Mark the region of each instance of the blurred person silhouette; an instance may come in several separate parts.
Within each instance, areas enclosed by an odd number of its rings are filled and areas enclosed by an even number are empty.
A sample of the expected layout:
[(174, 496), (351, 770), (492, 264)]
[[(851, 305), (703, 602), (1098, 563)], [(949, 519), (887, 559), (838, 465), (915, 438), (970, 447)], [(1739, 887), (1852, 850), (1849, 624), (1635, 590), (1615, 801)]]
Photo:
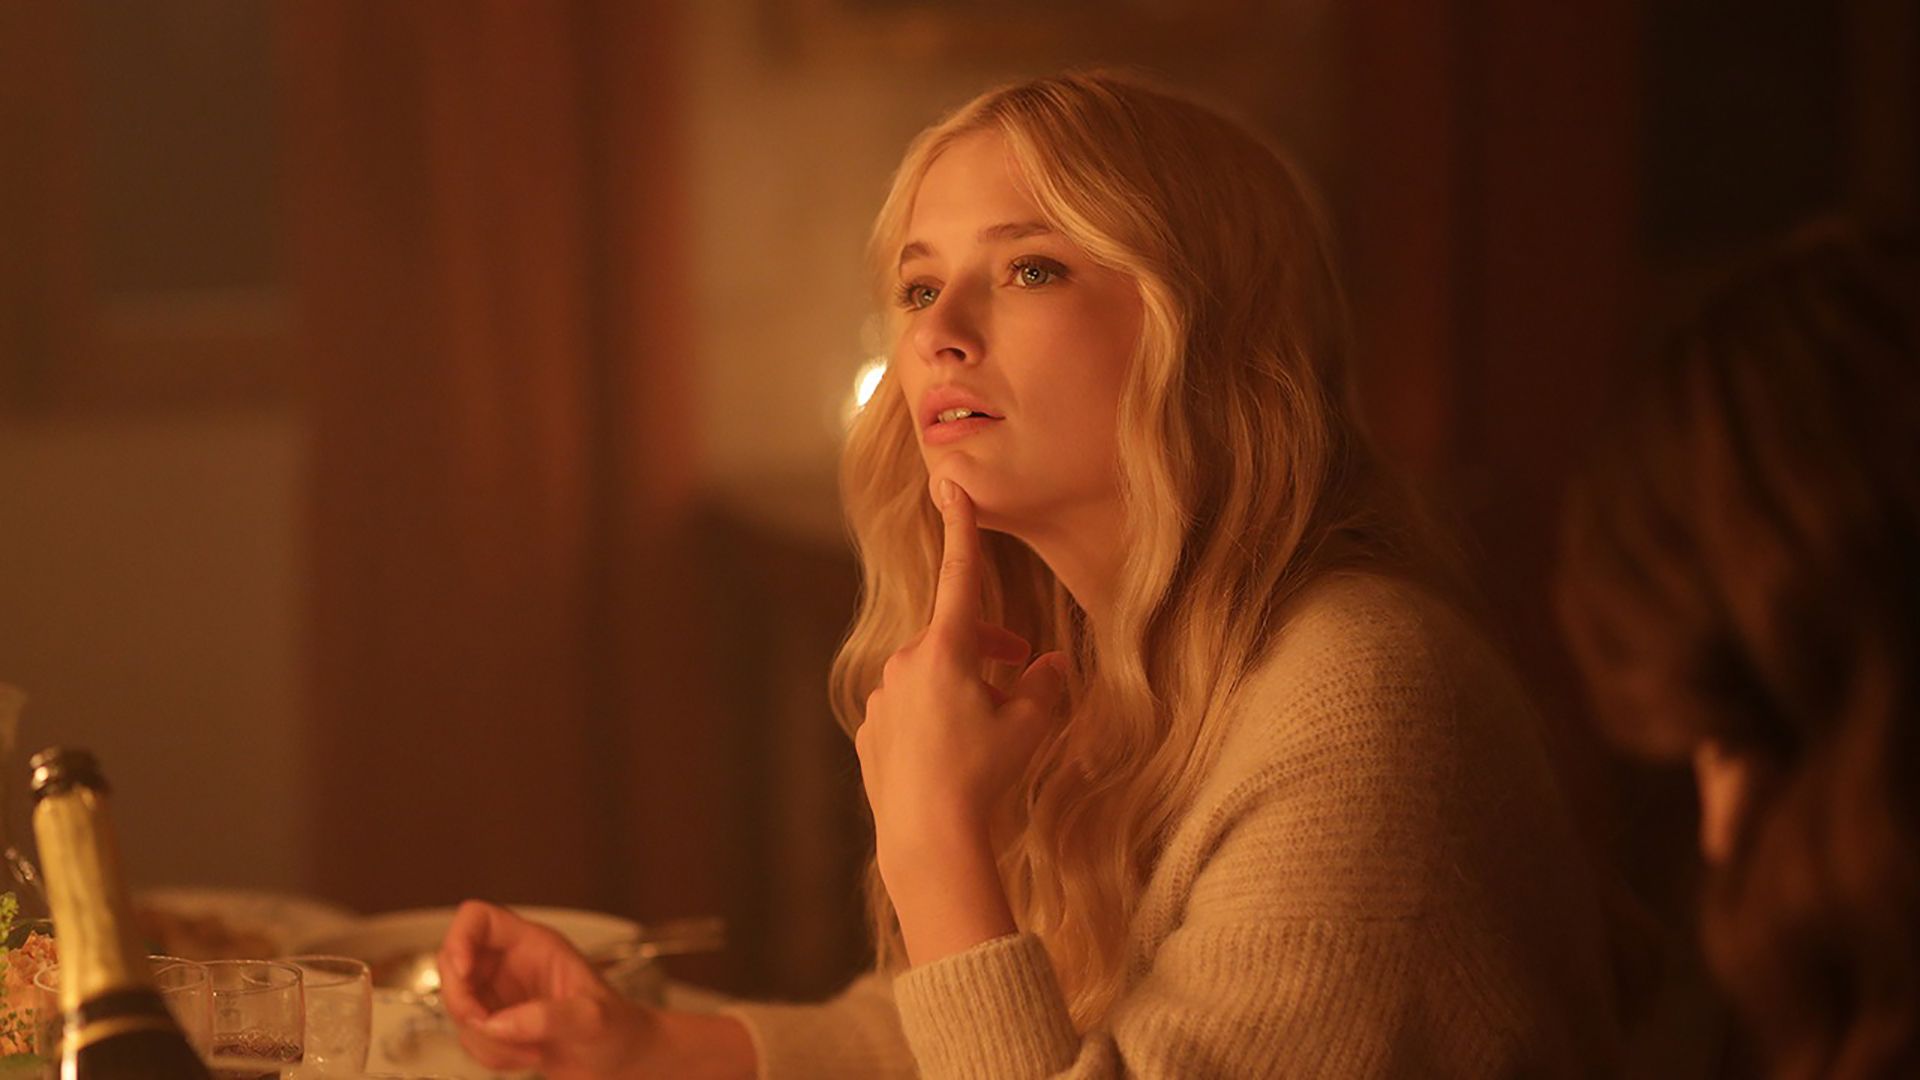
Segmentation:
[(1707, 962), (1747, 1032), (1746, 1052), (1776, 1078), (1920, 1077), (1920, 554), (1920, 240), (1913, 231), (1873, 231), (1831, 221), (1809, 228), (1710, 301), (1671, 341), (1650, 384), (1623, 412), (1568, 497), (1556, 594), (1562, 621), (1603, 728), (1622, 745), (1651, 757), (1691, 762), (1697, 782), (1704, 861), (1700, 935)]
[(559, 937), (486, 903), (464, 904), (439, 954), (446, 1004), (482, 1062), (564, 1076), (1407, 1077), (1573, 1076), (1605, 1073), (1615, 1042), (1607, 943), (1597, 895), (1526, 700), (1509, 668), (1450, 597), (1445, 561), (1403, 492), (1381, 470), (1351, 407), (1344, 303), (1315, 203), (1278, 153), (1220, 114), (1127, 77), (1095, 73), (1036, 79), (988, 92), (925, 131), (909, 148), (873, 230), (871, 271), (892, 312), (890, 367), (845, 446), (841, 493), (864, 573), (860, 609), (830, 677), (833, 707), (855, 741), (874, 825), (874, 971), (823, 1005), (738, 1004), (706, 1016), (620, 1001)]

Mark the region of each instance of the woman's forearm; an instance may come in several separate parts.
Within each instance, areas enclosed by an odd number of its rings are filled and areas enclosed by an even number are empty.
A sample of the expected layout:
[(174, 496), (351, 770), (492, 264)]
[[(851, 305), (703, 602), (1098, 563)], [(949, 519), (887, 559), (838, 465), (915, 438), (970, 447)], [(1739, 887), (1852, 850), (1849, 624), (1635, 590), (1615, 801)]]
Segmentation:
[(986, 829), (960, 830), (960, 835), (944, 843), (923, 838), (908, 866), (881, 870), (900, 923), (909, 961), (917, 967), (1015, 932), (1017, 928), (1006, 897)]

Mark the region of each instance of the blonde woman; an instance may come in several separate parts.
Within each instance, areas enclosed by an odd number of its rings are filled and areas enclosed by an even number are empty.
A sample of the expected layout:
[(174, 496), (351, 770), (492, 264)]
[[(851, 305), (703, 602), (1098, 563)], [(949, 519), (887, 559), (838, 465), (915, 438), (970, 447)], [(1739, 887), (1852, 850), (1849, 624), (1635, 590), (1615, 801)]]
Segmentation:
[(1434, 588), (1421, 537), (1379, 476), (1349, 407), (1342, 303), (1315, 208), (1279, 156), (1218, 114), (1123, 78), (1085, 73), (990, 91), (921, 135), (909, 149), (873, 232), (873, 272), (894, 313), (890, 372), (848, 439), (841, 488), (866, 580), (860, 611), (831, 676), (834, 706), (856, 742), (875, 825), (875, 972), (822, 1006), (741, 1005), (715, 1017), (651, 1011), (617, 1000), (556, 937), (485, 904), (464, 907), (440, 955), (449, 1008), (482, 1061), (577, 1075), (1123, 1077), (1591, 1075), (1605, 1070), (1613, 1039), (1599, 912), (1524, 700), (1502, 662)]

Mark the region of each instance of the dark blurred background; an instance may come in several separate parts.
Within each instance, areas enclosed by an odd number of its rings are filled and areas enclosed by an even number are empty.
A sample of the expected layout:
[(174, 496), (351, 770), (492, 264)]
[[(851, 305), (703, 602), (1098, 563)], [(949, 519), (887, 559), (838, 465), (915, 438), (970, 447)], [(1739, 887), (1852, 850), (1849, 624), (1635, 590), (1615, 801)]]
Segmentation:
[(1588, 734), (1545, 607), (1557, 491), (1603, 406), (1666, 321), (1756, 240), (1825, 209), (1912, 214), (1920, 184), (1920, 15), (1908, 0), (1821, 3), (1237, 0), (710, 0), (417, 0), (0, 1), (0, 675), (31, 692), (25, 742), (91, 744), (111, 770), (136, 881), (247, 886), (323, 896), (369, 912), (480, 895), (657, 917), (720, 911), (734, 924), (733, 948), (688, 970), (739, 992), (818, 994), (860, 963), (861, 812), (852, 760), (825, 707), (824, 677), (856, 587), (830, 479), (857, 372), (874, 352), (859, 253), (891, 168), (913, 132), (995, 80), (1089, 62), (1138, 66), (1227, 106), (1290, 146), (1327, 196), (1356, 300), (1365, 387), (1381, 440), (1462, 529), (1498, 631), (1527, 669), (1598, 846), (1659, 906), (1690, 843), (1685, 785), (1607, 759)]

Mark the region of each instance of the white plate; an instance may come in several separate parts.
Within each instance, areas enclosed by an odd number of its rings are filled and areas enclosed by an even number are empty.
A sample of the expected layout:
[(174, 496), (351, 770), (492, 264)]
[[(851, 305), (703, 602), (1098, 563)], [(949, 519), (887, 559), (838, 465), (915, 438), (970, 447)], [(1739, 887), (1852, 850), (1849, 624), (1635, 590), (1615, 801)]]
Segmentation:
[(533, 1072), (501, 1072), (484, 1068), (465, 1053), (451, 1024), (444, 1014), (399, 991), (379, 989), (374, 990), (369, 1056), (366, 1068), (368, 1076), (414, 1077), (426, 1075), (466, 1080), (530, 1080), (538, 1075)]
[[(452, 922), (456, 910), (452, 906), (391, 912), (351, 919), (299, 940), (294, 948), (305, 953), (334, 953), (375, 961), (408, 950), (437, 950)], [(587, 954), (636, 939), (640, 928), (634, 921), (607, 914), (579, 909), (535, 906), (516, 906), (509, 909), (526, 919), (551, 927)]]

